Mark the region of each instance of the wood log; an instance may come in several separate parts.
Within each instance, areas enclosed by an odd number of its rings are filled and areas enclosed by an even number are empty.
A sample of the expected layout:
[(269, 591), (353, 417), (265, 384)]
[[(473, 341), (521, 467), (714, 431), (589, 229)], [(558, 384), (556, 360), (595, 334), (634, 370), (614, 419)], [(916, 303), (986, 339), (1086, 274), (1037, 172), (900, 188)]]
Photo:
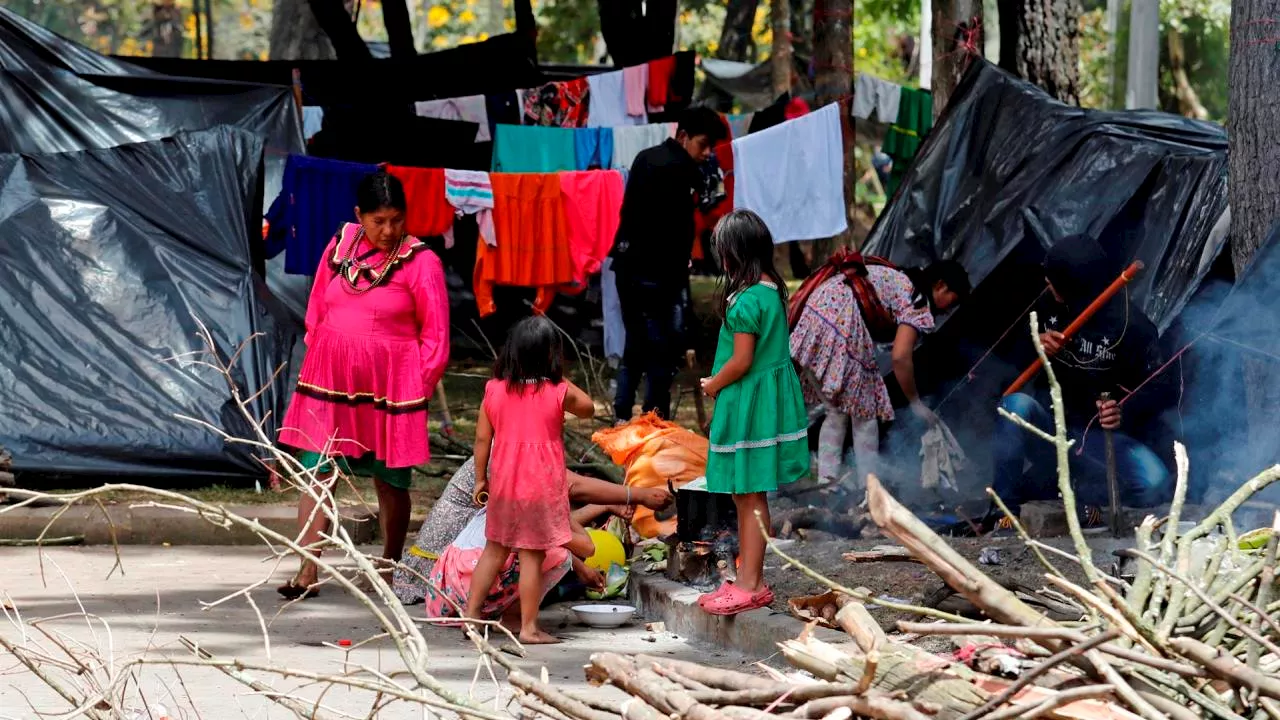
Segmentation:
[(1280, 679), (1255, 670), (1219, 648), (1210, 646), (1190, 638), (1181, 637), (1172, 639), (1168, 642), (1178, 653), (1202, 666), (1215, 677), (1236, 686), (1244, 687), (1274, 699), (1280, 699)]
[(676, 672), (709, 687), (725, 690), (766, 689), (776, 686), (775, 682), (755, 675), (729, 670), (712, 668), (692, 662), (643, 654), (633, 656), (637, 664), (642, 667), (658, 665)]
[[(872, 687), (879, 692), (904, 694), (911, 699), (939, 707), (943, 716), (957, 716), (965, 714), (985, 703), (989, 695), (974, 684), (978, 675), (968, 668), (909, 645), (889, 642), (875, 652), (878, 656)], [(805, 670), (822, 679), (834, 682), (857, 682), (862, 679), (866, 666), (866, 658), (844, 652), (835, 646), (813, 638), (783, 642), (780, 651), (794, 667)]]
[[(882, 628), (869, 612), (862, 602), (848, 598), (844, 598), (845, 602), (835, 617), (836, 623), (848, 634), (853, 638), (864, 654), (876, 651), (888, 644), (888, 640)], [(867, 595), (871, 594), (869, 590), (862, 588), (854, 588), (859, 591), (865, 591)]]
[(809, 720), (819, 720), (843, 708), (850, 710), (854, 715), (881, 720), (930, 720), (928, 716), (906, 703), (891, 698), (879, 693), (869, 693), (863, 696), (838, 697), (815, 700), (805, 704), (791, 713), (791, 717), (802, 718)]
[(842, 554), (843, 559), (853, 563), (864, 562), (892, 561), (913, 562), (917, 563), (921, 561), (913, 556), (910, 551), (905, 548), (897, 546), (877, 546), (869, 551), (853, 551)]
[(686, 720), (729, 720), (728, 717), (708, 706), (697, 702), (688, 691), (676, 684), (666, 680), (650, 669), (639, 668), (632, 660), (615, 653), (594, 653), (590, 659), (591, 664), (587, 674), (605, 678), (611, 684), (634, 696), (638, 697), (668, 715), (675, 714)]

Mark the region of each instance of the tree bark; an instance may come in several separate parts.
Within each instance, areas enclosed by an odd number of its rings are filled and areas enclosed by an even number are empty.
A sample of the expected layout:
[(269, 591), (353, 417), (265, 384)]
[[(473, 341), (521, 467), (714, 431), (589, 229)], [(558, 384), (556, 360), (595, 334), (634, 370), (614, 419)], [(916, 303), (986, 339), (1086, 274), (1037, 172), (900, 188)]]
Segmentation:
[(415, 57), (416, 53), (409, 10), (405, 0), (382, 0), (383, 22), (387, 33), (391, 56), (398, 59)]
[[(305, 4), (309, 7), (318, 25), (326, 35), (337, 59), (372, 59), (372, 54), (359, 34), (355, 25), (341, 0), (306, 0)], [(281, 18), (281, 22), (289, 22), (287, 18)], [(273, 17), (273, 32), (276, 21)]]
[(301, 60), (332, 59), (336, 57), (331, 43), (318, 22), (307, 0), (274, 0), (269, 41), (269, 57), (273, 60)]
[[(1228, 192), (1232, 218), (1230, 244), (1232, 261), (1237, 274), (1244, 269), (1264, 242), (1280, 215), (1280, 61), (1270, 37), (1273, 18), (1280, 17), (1280, 0), (1232, 0), (1230, 35), (1228, 120), (1227, 124), (1229, 147)], [(1270, 414), (1276, 407), (1276, 391), (1267, 389), (1271, 375), (1265, 362), (1245, 360), (1246, 397), (1249, 428), (1249, 462), (1274, 455), (1276, 430)]]
[(1174, 94), (1177, 100), (1179, 115), (1201, 120), (1208, 120), (1208, 112), (1200, 101), (1194, 88), (1191, 84), (1186, 69), (1186, 54), (1182, 35), (1175, 27), (1169, 26), (1166, 31), (1167, 47), (1170, 71), (1174, 81)]
[[(814, 0), (814, 57), (816, 108), (850, 98), (852, 91), (853, 50), (851, 41), (853, 4), (852, 0)], [(854, 226), (853, 159), (854, 132), (850, 112), (842, 105), (841, 117), (844, 164), (843, 185), (846, 190), (846, 205), (850, 228)], [(826, 243), (816, 243), (813, 262), (819, 264), (826, 261), (830, 248)], [(851, 246), (851, 231), (847, 231), (835, 240), (837, 246)]]
[(791, 25), (790, 13), (792, 0), (771, 0), (771, 16), (772, 44), (770, 60), (774, 95), (780, 96), (791, 91), (792, 64)]
[(759, 0), (729, 0), (719, 44), (716, 51), (716, 58), (745, 62), (753, 60), (755, 56), (755, 48), (752, 31)]
[(973, 58), (981, 56), (983, 45), (982, 32), (983, 0), (941, 0), (933, 4), (932, 22), (933, 40), (932, 44), (933, 52), (931, 87), (933, 95), (933, 111), (935, 121), (945, 109), (950, 97)]
[(1053, 97), (1066, 103), (1078, 105), (1079, 24), (1080, 10), (1079, 0), (999, 0), (1001, 44), (1001, 67), (1040, 87)]

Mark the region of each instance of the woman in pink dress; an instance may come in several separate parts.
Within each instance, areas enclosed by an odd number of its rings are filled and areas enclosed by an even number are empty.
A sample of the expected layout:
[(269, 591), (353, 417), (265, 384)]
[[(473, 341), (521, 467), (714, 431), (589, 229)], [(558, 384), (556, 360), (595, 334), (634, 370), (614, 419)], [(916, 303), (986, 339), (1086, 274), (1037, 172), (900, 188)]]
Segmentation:
[[(395, 561), (400, 559), (410, 515), (412, 468), (429, 461), (427, 403), (445, 369), (449, 354), (448, 302), (442, 262), (420, 240), (404, 233), (406, 198), (400, 181), (381, 171), (366, 177), (357, 190), (357, 223), (344, 224), (327, 248), (316, 274), (306, 316), (306, 352), (296, 390), (279, 435), (282, 443), (297, 448), (304, 467), (315, 468), (319, 495), (330, 497), (336, 470), (374, 477), (379, 501), (379, 517), (384, 540), (383, 557)], [(330, 525), (309, 494), (302, 494), (298, 517), (304, 547), (319, 541)], [(305, 559), (296, 577), (277, 590), (289, 599), (316, 595), (317, 567)]]
[(538, 608), (544, 592), (544, 564), (550, 553), (568, 559), (560, 550), (572, 544), (573, 537), (562, 435), (565, 411), (586, 419), (594, 416), (594, 404), (587, 394), (564, 379), (562, 342), (556, 327), (544, 316), (533, 316), (518, 323), (511, 331), (494, 368), (494, 379), (488, 382), (477, 425), (475, 451), (476, 480), (475, 501), (486, 508), (486, 546), (474, 570), (465, 618), (483, 618), (482, 609), (491, 587), (514, 550), (520, 565), (518, 592), (521, 606), (520, 641), (533, 644), (558, 642), (538, 627)]

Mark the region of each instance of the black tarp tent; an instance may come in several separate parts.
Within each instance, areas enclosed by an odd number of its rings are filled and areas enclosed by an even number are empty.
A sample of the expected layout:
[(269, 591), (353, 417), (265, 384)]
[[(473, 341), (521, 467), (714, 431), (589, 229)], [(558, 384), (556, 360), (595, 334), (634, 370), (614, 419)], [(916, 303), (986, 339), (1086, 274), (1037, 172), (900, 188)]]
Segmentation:
[(250, 427), (233, 403), (224, 377), (204, 364), (200, 325), (207, 327), (222, 358), (230, 358), (245, 341), (260, 333), (238, 356), (232, 377), (243, 390), (267, 389), (249, 407), (256, 418), (281, 417), (285, 386), (274, 371), (289, 358), (295, 330), (252, 267), (251, 250), (261, 211), (262, 142), (244, 130), (222, 127), (139, 144), (54, 154), (0, 155), (0, 401), (0, 445), (12, 452), (16, 471), (30, 475), (106, 475), (243, 478), (262, 474), (262, 468), (243, 446), (230, 445), (205, 424), (239, 437), (251, 437)]
[[(981, 60), (974, 62), (868, 238), (864, 251), (908, 267), (926, 265), (937, 258), (955, 258), (965, 265), (975, 286), (974, 294), (926, 340), (916, 359), (917, 377), (969, 453), (976, 488), (990, 483), (984, 452), (1001, 390), (1019, 371), (1028, 346), (1026, 311), (1045, 287), (1041, 263), (1048, 246), (1078, 233), (1097, 237), (1114, 260), (1116, 275), (1132, 260), (1143, 260), (1147, 269), (1131, 284), (1128, 296), (1163, 332), (1172, 326), (1199, 288), (1225, 243), (1227, 140), (1222, 127), (1153, 111), (1101, 112), (1071, 107), (1055, 101), (1035, 87)], [(914, 458), (919, 448), (918, 434), (897, 446), (896, 453)], [(1168, 435), (1151, 438), (1161, 450), (1169, 450)]]

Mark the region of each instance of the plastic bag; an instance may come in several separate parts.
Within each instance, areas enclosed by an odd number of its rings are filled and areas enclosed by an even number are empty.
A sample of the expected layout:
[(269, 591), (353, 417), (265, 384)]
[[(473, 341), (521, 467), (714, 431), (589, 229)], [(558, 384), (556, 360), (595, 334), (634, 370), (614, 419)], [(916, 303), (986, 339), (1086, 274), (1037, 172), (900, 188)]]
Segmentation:
[(603, 591), (587, 588), (586, 593), (587, 598), (591, 600), (603, 600), (621, 596), (625, 590), (629, 575), (628, 568), (613, 563), (605, 575), (605, 587)]
[[(678, 488), (704, 474), (709, 450), (709, 440), (671, 422), (665, 421), (651, 413), (640, 417), (623, 426), (601, 430), (593, 435), (592, 440), (609, 454), (614, 463), (626, 469), (625, 484), (634, 488), (666, 488), (669, 482)], [(651, 509), (637, 506), (631, 525), (642, 538), (651, 538), (675, 533), (677, 526), (674, 514), (663, 513), (663, 519), (659, 519)]]

